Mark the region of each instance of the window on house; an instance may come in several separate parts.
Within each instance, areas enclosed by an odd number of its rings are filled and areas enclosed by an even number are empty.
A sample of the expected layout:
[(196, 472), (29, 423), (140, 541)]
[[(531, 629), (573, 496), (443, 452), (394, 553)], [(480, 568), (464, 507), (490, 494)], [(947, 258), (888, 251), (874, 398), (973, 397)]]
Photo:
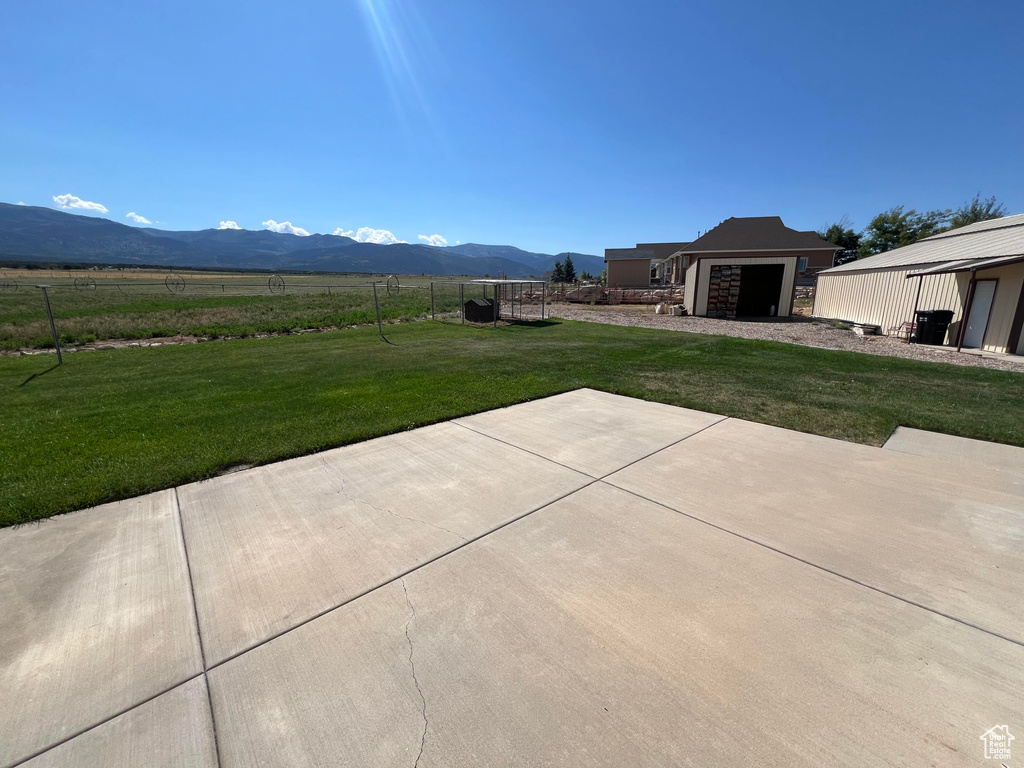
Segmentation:
[(798, 272), (804, 272), (807, 268), (808, 260), (805, 256), (798, 259)]

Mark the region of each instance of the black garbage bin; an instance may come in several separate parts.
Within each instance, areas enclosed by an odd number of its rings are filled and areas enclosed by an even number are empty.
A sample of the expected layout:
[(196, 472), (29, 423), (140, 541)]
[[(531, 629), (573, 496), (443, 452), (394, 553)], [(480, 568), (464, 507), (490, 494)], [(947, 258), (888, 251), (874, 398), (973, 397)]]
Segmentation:
[(935, 345), (943, 345), (947, 332), (954, 315), (953, 311), (947, 310), (933, 310), (931, 323), (932, 327), (932, 339), (931, 343)]
[(930, 345), (942, 345), (949, 325), (952, 320), (953, 312), (946, 310), (926, 310), (916, 312), (915, 320), (916, 326), (914, 337), (914, 343)]
[(929, 344), (932, 332), (932, 311), (917, 311), (915, 314), (915, 328), (913, 337), (914, 343), (921, 344)]

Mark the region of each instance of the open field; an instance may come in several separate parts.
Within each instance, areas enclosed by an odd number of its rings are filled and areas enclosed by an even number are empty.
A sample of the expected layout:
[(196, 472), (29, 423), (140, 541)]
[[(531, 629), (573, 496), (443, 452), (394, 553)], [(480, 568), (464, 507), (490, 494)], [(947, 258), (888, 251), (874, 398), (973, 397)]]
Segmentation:
[[(283, 286), (270, 287), (270, 273), (225, 273), (198, 271), (177, 273), (184, 282), (176, 284), (165, 271), (109, 270), (0, 270), (0, 283), (17, 282), (17, 290), (0, 290), (0, 350), (52, 347), (52, 341), (39, 284), (51, 285), (48, 290), (58, 332), (64, 345), (75, 345), (110, 339), (143, 339), (181, 335), (205, 337), (241, 337), (298, 330), (375, 323), (374, 293), (366, 285), (374, 280), (382, 282), (378, 289), (382, 319), (389, 322), (423, 317), (430, 311), (429, 276), (400, 276), (402, 291), (387, 293), (382, 275), (282, 275)], [(445, 286), (446, 309), (454, 309), (455, 288)]]
[(581, 387), (588, 387), (874, 445), (883, 444), (897, 424), (1024, 446), (1024, 378), (1018, 374), (707, 335), (556, 321), (490, 329), (428, 322), (393, 326), (386, 345), (370, 327), (298, 336), (77, 354), (57, 369), (51, 356), (0, 359), (0, 524), (9, 525), (212, 476), (236, 465), (265, 463)]

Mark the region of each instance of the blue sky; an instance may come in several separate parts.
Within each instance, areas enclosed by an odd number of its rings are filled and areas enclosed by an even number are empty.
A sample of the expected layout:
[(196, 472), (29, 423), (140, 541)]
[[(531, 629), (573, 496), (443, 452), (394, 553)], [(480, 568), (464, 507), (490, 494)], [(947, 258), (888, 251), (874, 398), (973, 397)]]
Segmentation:
[(397, 0), (139, 3), (0, 3), (0, 71), (5, 72), (0, 127), (0, 201), (39, 205), (97, 203), (108, 210), (72, 208), (131, 224), (129, 212), (168, 229), (201, 229), (231, 222), (251, 230), (288, 223), (313, 233), (387, 231), (410, 242), (438, 234), (448, 242), (511, 244), (533, 251), (594, 253), (643, 241), (686, 240), (730, 216), (779, 215), (792, 227), (811, 230), (847, 215), (858, 228), (880, 211), (899, 204), (920, 209), (955, 207), (978, 193), (997, 196), (1012, 213), (1024, 212), (1024, 80), (1024, 5), (1010, 2), (668, 2)]

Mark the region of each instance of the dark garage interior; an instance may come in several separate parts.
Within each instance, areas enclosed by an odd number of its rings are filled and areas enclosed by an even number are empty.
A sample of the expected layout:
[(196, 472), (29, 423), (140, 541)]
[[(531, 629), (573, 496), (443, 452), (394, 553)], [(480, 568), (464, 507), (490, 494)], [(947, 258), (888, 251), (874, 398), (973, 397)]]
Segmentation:
[(779, 305), (785, 266), (781, 264), (750, 264), (742, 266), (742, 276), (736, 310), (737, 317), (765, 317), (777, 315), (779, 311)]

